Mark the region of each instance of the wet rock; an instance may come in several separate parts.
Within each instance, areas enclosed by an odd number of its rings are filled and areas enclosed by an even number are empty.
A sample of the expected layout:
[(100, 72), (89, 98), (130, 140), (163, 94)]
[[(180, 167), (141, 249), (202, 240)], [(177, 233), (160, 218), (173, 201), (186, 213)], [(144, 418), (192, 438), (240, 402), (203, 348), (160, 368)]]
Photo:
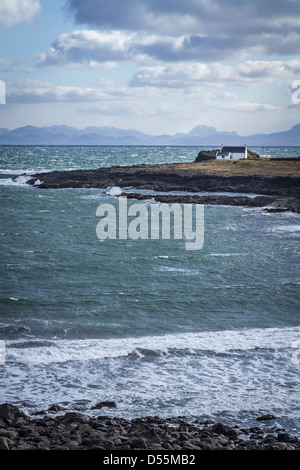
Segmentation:
[(277, 438), (279, 442), (293, 443), (298, 442), (298, 439), (294, 436), (291, 435), (287, 433), (278, 433), (278, 434)]
[[(99, 417), (93, 418), (77, 413), (69, 412), (62, 416), (47, 416), (41, 419), (28, 417), (15, 407), (4, 405), (0, 406), (3, 416), (3, 425), (0, 429), (0, 450), (78, 450), (123, 450), (138, 449), (161, 450), (189, 450), (193, 451), (204, 450), (289, 450), (300, 449), (300, 440), (286, 432), (275, 430), (266, 430), (258, 426), (248, 429), (241, 429), (235, 426), (229, 426), (219, 422), (215, 423), (210, 421), (205, 423), (197, 421), (190, 422), (187, 418), (170, 418), (148, 417), (129, 420), (122, 418)], [(23, 415), (22, 422), (18, 422), (16, 416)], [(250, 435), (250, 439), (246, 437)]]
[(88, 421), (88, 418), (82, 414), (75, 412), (68, 412), (62, 417), (61, 421), (65, 423), (84, 423)]
[(19, 433), (16, 431), (12, 430), (0, 429), (0, 437), (5, 437), (10, 439), (14, 439), (19, 436)]
[(33, 416), (40, 416), (45, 415), (48, 413), (44, 410), (39, 410), (41, 411), (37, 411), (33, 413)]
[[(274, 442), (274, 443), (268, 446), (267, 445), (267, 450), (288, 450), (288, 444), (283, 442)], [(292, 450), (291, 448), (290, 450)]]
[(57, 412), (64, 411), (64, 408), (60, 407), (62, 406), (57, 405), (53, 405), (48, 408), (48, 412), (52, 412), (56, 413)]
[(103, 401), (101, 402), (100, 402), (91, 407), (91, 410), (98, 409), (100, 409), (104, 407), (115, 408), (117, 407), (116, 402), (112, 401)]
[(273, 420), (277, 418), (274, 415), (270, 414), (266, 414), (264, 415), (263, 415), (259, 417), (256, 418), (257, 421), (262, 421)]
[(257, 174), (238, 174), (234, 173), (222, 175), (217, 172), (208, 172), (200, 171), (191, 165), (190, 169), (185, 166), (183, 170), (180, 164), (159, 164), (157, 165), (143, 165), (104, 167), (93, 170), (79, 170), (55, 171), (33, 175), (27, 183), (33, 185), (39, 180), (43, 182), (37, 186), (44, 189), (75, 188), (106, 188), (114, 186), (127, 187), (133, 187), (143, 189), (150, 189), (158, 191), (224, 191), (283, 196), (292, 196), (299, 197), (299, 176), (287, 176), (283, 173)]
[(10, 404), (5, 403), (5, 404), (0, 405), (0, 416), (3, 420), (5, 422), (15, 422), (19, 417), (26, 418), (28, 417), (15, 406)]
[(9, 442), (7, 438), (2, 436), (0, 438), (0, 450), (9, 450), (9, 446), (8, 442)]
[(146, 442), (144, 438), (134, 437), (131, 441), (132, 448), (137, 449), (146, 449), (147, 447)]
[(239, 434), (241, 434), (241, 432), (228, 426), (221, 423), (215, 423), (210, 429), (212, 432), (226, 436), (233, 437), (238, 437)]
[(263, 439), (263, 436), (260, 434), (251, 434), (250, 437), (250, 439), (254, 439), (258, 440)]

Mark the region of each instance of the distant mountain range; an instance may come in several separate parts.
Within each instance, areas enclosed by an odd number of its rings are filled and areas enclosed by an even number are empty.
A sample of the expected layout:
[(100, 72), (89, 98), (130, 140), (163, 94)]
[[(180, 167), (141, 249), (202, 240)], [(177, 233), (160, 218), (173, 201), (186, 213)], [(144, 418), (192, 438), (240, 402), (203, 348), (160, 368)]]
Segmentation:
[(124, 130), (112, 127), (87, 127), (83, 129), (61, 125), (60, 126), (38, 127), (29, 125), (12, 130), (0, 128), (0, 145), (110, 145), (114, 146), (123, 145), (131, 145), (135, 146), (158, 145), (191, 146), (216, 146), (220, 147), (223, 144), (257, 146), (300, 146), (300, 124), (297, 124), (287, 131), (265, 134), (258, 134), (246, 136), (241, 136), (234, 132), (219, 132), (213, 127), (202, 125), (197, 126), (187, 133), (177, 133), (173, 135), (158, 135), (158, 136), (146, 134), (133, 129)]

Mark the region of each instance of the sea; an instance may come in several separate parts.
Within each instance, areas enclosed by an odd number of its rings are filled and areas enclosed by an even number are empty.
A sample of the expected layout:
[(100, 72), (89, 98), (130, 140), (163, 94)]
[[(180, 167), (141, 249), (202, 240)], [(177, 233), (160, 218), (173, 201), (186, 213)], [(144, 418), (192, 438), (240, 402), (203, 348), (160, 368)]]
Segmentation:
[[(103, 415), (130, 418), (148, 416), (172, 417), (181, 416), (193, 420), (210, 420), (246, 427), (257, 426), (257, 417), (271, 413), (277, 419), (265, 423), (299, 436), (300, 398), (299, 387), (300, 357), (299, 261), (300, 215), (289, 212), (271, 213), (261, 209), (226, 206), (204, 206), (204, 243), (200, 250), (187, 250), (184, 239), (132, 239), (99, 239), (95, 230), (100, 219), (96, 214), (99, 204), (109, 204), (117, 209), (119, 192), (125, 188), (85, 189), (42, 189), (26, 183), (31, 174), (43, 171), (92, 168), (103, 166), (184, 162), (192, 162), (203, 147), (140, 147), (2, 146), (0, 153), (0, 402), (14, 404), (30, 415), (56, 405), (66, 411), (78, 411), (92, 416)], [(300, 156), (300, 147), (253, 147), (254, 151), (267, 157)], [(92, 409), (98, 402), (114, 401), (117, 408)], [(149, 192), (149, 199), (139, 203), (149, 207), (154, 203)]]

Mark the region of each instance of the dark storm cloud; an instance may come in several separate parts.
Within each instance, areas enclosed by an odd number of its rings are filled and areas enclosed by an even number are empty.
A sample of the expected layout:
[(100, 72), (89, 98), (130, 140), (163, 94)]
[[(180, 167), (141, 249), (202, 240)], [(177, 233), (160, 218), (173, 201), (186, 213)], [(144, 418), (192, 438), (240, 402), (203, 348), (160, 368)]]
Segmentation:
[[(300, 40), (300, 0), (191, 0), (84, 0), (69, 0), (66, 7), (74, 16), (77, 23), (104, 30), (120, 30), (132, 33), (154, 34), (156, 39), (147, 43), (135, 41), (132, 45), (132, 55), (143, 54), (156, 60), (172, 61), (183, 60), (201, 60), (205, 61), (224, 60), (231, 60), (253, 56), (272, 55), (286, 55), (298, 53)], [(185, 37), (179, 47), (175, 46), (169, 38), (175, 38)]]
[[(244, 40), (241, 40), (237, 46), (235, 38), (229, 37), (225, 38), (213, 37), (205, 37), (197, 35), (184, 36), (179, 42), (174, 39), (173, 41), (163, 36), (157, 38), (152, 43), (144, 44), (136, 44), (135, 49), (136, 53), (144, 54), (147, 56), (159, 61), (184, 61), (195, 60), (207, 62), (237, 58), (239, 57), (244, 45)], [(249, 47), (250, 43), (246, 46)]]
[(67, 7), (74, 16), (77, 23), (90, 25), (102, 28), (116, 29), (147, 30), (158, 32), (167, 31), (174, 34), (191, 33), (196, 33), (208, 35), (215, 34), (227, 34), (231, 35), (233, 31), (239, 34), (254, 34), (263, 30), (268, 33), (275, 32), (286, 32), (288, 27), (299, 32), (300, 2), (297, 0), (184, 0), (94, 0), (67, 0)]

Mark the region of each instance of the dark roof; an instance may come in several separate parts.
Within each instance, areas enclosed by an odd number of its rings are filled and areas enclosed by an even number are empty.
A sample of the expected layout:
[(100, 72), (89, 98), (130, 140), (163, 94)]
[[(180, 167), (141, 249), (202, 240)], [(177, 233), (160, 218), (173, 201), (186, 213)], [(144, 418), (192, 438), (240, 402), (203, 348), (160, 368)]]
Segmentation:
[(221, 148), (222, 154), (223, 152), (240, 153), (245, 153), (245, 147), (241, 147), (227, 146), (223, 146), (222, 150)]

